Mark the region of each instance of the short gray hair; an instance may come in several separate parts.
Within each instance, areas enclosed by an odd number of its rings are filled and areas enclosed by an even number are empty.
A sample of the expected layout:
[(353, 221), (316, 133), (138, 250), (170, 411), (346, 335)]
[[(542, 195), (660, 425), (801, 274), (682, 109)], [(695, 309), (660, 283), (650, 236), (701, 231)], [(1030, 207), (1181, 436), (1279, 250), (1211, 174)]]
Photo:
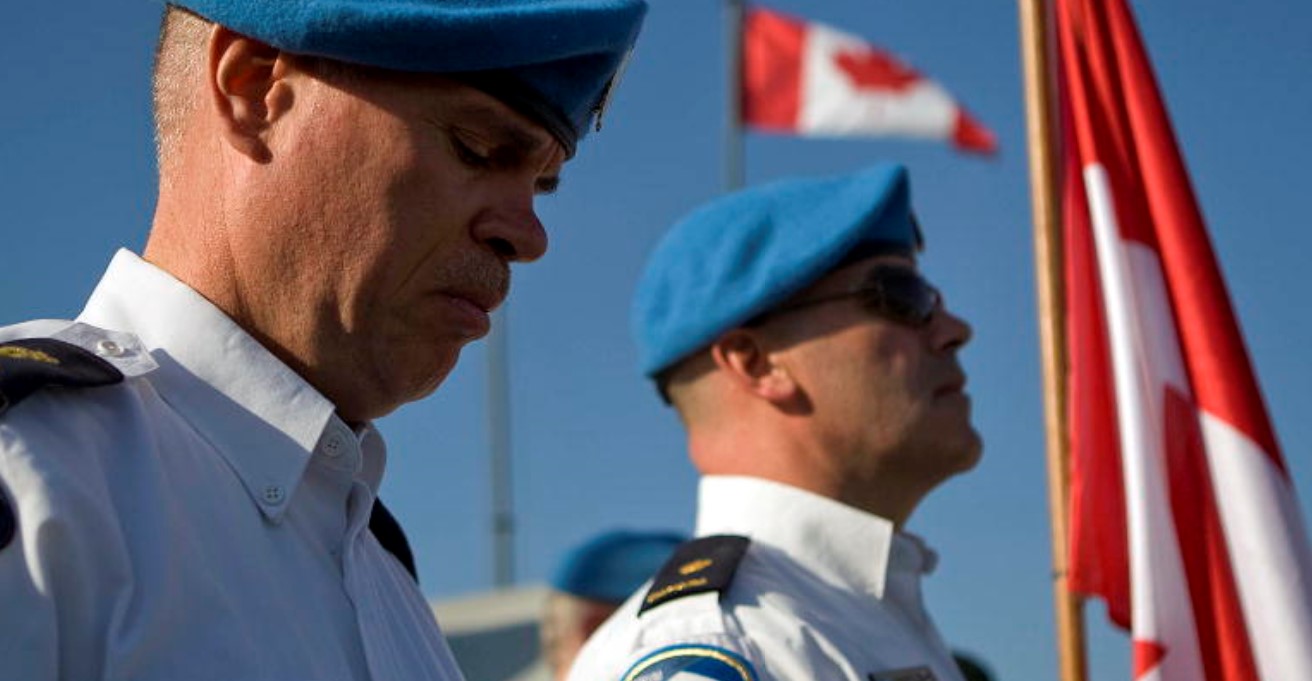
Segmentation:
[(163, 13), (152, 74), (152, 95), (157, 161), (161, 177), (166, 176), (166, 170), (181, 141), (185, 120), (196, 108), (199, 102), (199, 87), (206, 61), (206, 50), (212, 23), (188, 10), (168, 4)]

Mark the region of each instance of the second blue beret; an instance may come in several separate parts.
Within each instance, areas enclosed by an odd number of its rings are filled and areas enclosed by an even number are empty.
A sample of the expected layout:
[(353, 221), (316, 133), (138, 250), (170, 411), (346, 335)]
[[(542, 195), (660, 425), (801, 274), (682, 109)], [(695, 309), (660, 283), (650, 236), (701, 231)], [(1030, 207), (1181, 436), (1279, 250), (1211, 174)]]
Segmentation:
[(881, 164), (853, 174), (834, 177), (784, 180), (728, 195), (699, 208), (670, 229), (653, 252), (636, 290), (631, 319), (642, 373), (652, 377), (734, 328), (777, 305), (826, 274), (862, 242), (885, 242), (912, 250), (919, 244), (919, 233), (910, 213), (910, 191), (906, 171), (901, 165)]
[(652, 578), (679, 545), (685, 540), (683, 536), (668, 532), (645, 532), (617, 530), (600, 534), (571, 550), (565, 557), (552, 577), (551, 584), (556, 590), (582, 597), (617, 605), (625, 600), (647, 580)]

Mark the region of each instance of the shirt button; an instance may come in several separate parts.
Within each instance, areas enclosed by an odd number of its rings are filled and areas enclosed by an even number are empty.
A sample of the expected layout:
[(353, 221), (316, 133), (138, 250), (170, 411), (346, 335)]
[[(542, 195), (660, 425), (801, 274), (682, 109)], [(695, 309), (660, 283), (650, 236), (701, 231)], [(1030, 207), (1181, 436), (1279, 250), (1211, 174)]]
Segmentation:
[(124, 354), (123, 348), (118, 344), (111, 340), (105, 339), (99, 341), (96, 346), (98, 353), (104, 356), (113, 357), (118, 357)]
[(344, 452), (344, 445), (341, 436), (337, 434), (332, 434), (324, 441), (323, 450), (326, 456), (330, 458), (337, 458)]
[(276, 485), (270, 485), (265, 487), (263, 494), (263, 498), (266, 503), (270, 505), (277, 505), (282, 503), (285, 497), (285, 492), (282, 486)]

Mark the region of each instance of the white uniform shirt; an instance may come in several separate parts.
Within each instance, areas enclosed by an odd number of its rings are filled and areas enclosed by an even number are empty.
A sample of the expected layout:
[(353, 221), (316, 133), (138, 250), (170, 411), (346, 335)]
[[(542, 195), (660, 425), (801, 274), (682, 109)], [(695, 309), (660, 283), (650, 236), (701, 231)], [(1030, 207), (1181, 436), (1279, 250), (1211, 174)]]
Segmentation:
[[(700, 486), (697, 535), (744, 535), (751, 541), (723, 597), (713, 592), (675, 598), (637, 615), (648, 588), (641, 589), (588, 641), (571, 671), (570, 681), (735, 679), (889, 681), (961, 681), (960, 672), (924, 608), (919, 579), (933, 568), (934, 554), (915, 537), (895, 532), (892, 522), (826, 498), (774, 482), (744, 477), (705, 477)], [(694, 669), (675, 673), (652, 662), (688, 650), (727, 661), (700, 675)], [(747, 665), (754, 669), (755, 677), (743, 675)]]
[(52, 336), (97, 353), (127, 375), (121, 384), (95, 388), (39, 390), (0, 417), (0, 484), (18, 519), (17, 535), (0, 553), (0, 679), (134, 680), (456, 680), (460, 673), (420, 591), (402, 565), (382, 548), (367, 526), (385, 463), (384, 442), (370, 426), (354, 431), (335, 415), (334, 406), (195, 291), (126, 251), (119, 251), (77, 322), (36, 322), (0, 329), (0, 341)]

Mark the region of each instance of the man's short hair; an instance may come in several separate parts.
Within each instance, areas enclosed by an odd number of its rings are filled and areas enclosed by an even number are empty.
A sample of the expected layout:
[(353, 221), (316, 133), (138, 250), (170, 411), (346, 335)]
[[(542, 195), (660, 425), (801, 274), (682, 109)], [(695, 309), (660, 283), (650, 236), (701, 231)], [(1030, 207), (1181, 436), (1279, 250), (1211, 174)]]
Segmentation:
[(165, 176), (165, 169), (178, 146), (184, 129), (184, 122), (199, 104), (199, 87), (206, 61), (206, 49), (212, 23), (189, 11), (173, 5), (166, 5), (162, 16), (152, 75), (152, 95), (157, 163), (161, 176)]

